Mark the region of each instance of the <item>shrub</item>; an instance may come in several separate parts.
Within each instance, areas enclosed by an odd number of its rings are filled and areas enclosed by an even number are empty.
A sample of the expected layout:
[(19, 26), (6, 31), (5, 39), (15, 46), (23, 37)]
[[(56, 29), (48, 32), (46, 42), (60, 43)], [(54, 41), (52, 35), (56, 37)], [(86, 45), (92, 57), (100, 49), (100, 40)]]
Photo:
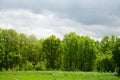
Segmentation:
[(115, 68), (115, 66), (114, 62), (112, 58), (112, 56), (108, 55), (104, 55), (102, 58), (98, 58), (96, 62), (96, 66), (98, 71), (110, 72), (114, 72)]
[(19, 71), (20, 70), (18, 65), (11, 68), (13, 69), (10, 70), (15, 71)]
[(118, 67), (117, 66), (116, 71), (120, 77), (120, 68)]
[(38, 62), (36, 66), (35, 64), (35, 69), (38, 70), (42, 70), (42, 71), (46, 70), (46, 66), (45, 62), (39, 62), (39, 64)]
[(29, 70), (33, 70), (34, 67), (33, 66), (31, 62), (27, 61), (26, 62), (24, 66), (23, 65), (24, 69), (24, 70), (29, 71)]

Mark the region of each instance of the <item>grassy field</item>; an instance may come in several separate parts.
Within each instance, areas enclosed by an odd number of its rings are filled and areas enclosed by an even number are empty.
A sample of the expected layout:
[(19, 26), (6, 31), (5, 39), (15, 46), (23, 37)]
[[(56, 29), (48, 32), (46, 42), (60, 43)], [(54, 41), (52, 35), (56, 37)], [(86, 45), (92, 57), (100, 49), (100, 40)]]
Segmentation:
[(58, 71), (17, 71), (19, 72), (15, 71), (3, 71), (5, 72), (0, 72), (0, 80), (120, 80), (120, 77), (116, 76), (116, 73), (107, 73), (91, 72), (74, 72)]

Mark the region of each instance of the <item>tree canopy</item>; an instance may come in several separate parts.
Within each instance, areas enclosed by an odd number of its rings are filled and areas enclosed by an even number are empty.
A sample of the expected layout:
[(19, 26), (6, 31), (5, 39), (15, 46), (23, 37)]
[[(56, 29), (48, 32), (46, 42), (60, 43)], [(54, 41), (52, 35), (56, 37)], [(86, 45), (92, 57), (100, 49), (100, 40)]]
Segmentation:
[(102, 38), (101, 41), (97, 41), (87, 36), (81, 36), (75, 33), (76, 32), (71, 32), (67, 34), (65, 34), (63, 40), (59, 38), (58, 38), (54, 35), (52, 35), (49, 37), (45, 39), (37, 39), (34, 35), (26, 36), (28, 35), (21, 33), (22, 34), (18, 34), (15, 30), (11, 29), (0, 29), (0, 68), (1, 72), (3, 70), (67, 70), (72, 71), (76, 70), (83, 71), (93, 71), (93, 70), (109, 72), (114, 72), (116, 69), (120, 75), (120, 61), (119, 63), (120, 57), (120, 38), (116, 36), (112, 35), (113, 36), (107, 36), (107, 35)]

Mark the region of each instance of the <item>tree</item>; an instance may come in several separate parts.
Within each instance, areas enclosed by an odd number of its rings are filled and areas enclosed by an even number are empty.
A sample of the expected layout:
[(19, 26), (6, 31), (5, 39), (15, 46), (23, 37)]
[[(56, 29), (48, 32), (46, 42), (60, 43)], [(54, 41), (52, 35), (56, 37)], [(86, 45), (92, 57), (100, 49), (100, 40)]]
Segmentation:
[(49, 70), (54, 69), (59, 70), (57, 69), (66, 70), (74, 71), (72, 70), (89, 71), (95, 70), (97, 69), (99, 71), (110, 72), (114, 72), (115, 69), (115, 67), (119, 75), (120, 73), (120, 61), (119, 63), (120, 57), (119, 59), (120, 53), (120, 38), (117, 37), (113, 35), (111, 36), (104, 36), (101, 41), (95, 41), (89, 37), (87, 36), (82, 36), (78, 35), (74, 32), (71, 32), (67, 34), (65, 34), (63, 40), (61, 40), (53, 35), (45, 39), (38, 39), (33, 35), (28, 36), (24, 34), (19, 34), (15, 31), (12, 29), (0, 29), (0, 70), (4, 69), (9, 70), (9, 69), (14, 70), (34, 70), (32, 69), (39, 70)]
[(101, 41), (100, 43), (100, 47), (99, 48), (101, 52), (102, 50), (102, 53), (107, 54), (111, 54), (114, 47), (116, 41), (116, 37), (113, 35), (111, 36), (104, 36)]
[(39, 60), (38, 61), (39, 56), (37, 55), (39, 55), (39, 51), (37, 45), (38, 45), (38, 41), (34, 35), (30, 35), (28, 39), (29, 39), (29, 43), (28, 48), (29, 46), (28, 52), (28, 57), (27, 55), (28, 59), (29, 62), (32, 62), (33, 65), (36, 65), (37, 64)]
[(44, 51), (47, 62), (47, 68), (50, 69), (55, 69), (56, 67), (56, 63), (60, 54), (58, 51), (60, 43), (61, 42), (59, 38), (57, 38), (53, 35), (48, 38), (44, 40), (46, 41), (43, 42), (43, 51)]
[(100, 46), (100, 50), (105, 54), (107, 53), (108, 50), (109, 52), (110, 44), (109, 45), (110, 41), (109, 36), (104, 36), (101, 41), (100, 44), (101, 48)]
[(84, 36), (80, 37), (79, 42), (79, 50), (78, 48), (79, 56), (79, 61), (78, 59), (79, 63), (79, 69), (83, 71), (92, 71), (95, 63), (96, 56), (95, 52), (96, 53), (95, 41), (91, 39), (88, 37), (82, 37)]
[[(104, 72), (108, 71), (109, 72), (110, 70), (112, 73), (115, 69), (115, 65), (113, 61), (112, 54), (113, 49), (115, 44), (116, 38), (113, 34), (112, 36), (104, 36), (98, 45), (99, 47), (98, 48), (97, 57), (98, 55), (97, 59), (97, 63), (96, 61), (97, 66), (97, 70), (100, 71), (106, 71)], [(112, 67), (109, 67), (110, 66)]]
[(95, 61), (96, 57), (95, 52), (95, 44), (94, 40), (93, 40), (88, 37), (86, 37), (80, 36), (73, 32), (70, 33), (65, 35), (64, 40), (63, 38), (64, 48), (64, 58), (63, 56), (64, 61), (63, 63), (65, 71), (66, 70), (78, 70), (87, 71), (91, 71), (93, 68)]
[(18, 37), (18, 41), (17, 39), (18, 43), (18, 53), (21, 55), (22, 59), (21, 63), (18, 65), (22, 66), (20, 68), (21, 70), (24, 66), (23, 65), (27, 63), (28, 62), (29, 50), (29, 43), (30, 45), (29, 40), (25, 34), (19, 34)]
[(117, 39), (114, 49), (112, 53), (113, 53), (113, 58), (117, 67), (118, 71), (118, 74), (120, 74), (120, 38), (117, 38)]
[(5, 52), (4, 57), (4, 66), (6, 70), (11, 69), (12, 68), (14, 63), (12, 61), (12, 57), (10, 56), (14, 56), (10, 54), (15, 53), (16, 56), (17, 54), (18, 47), (17, 40), (17, 32), (12, 29), (9, 30), (5, 29), (7, 30), (2, 30), (2, 38), (4, 45), (4, 54)]
[(65, 35), (63, 41), (64, 48), (63, 61), (63, 68), (66, 70), (75, 70), (77, 65), (76, 63), (77, 59), (78, 43), (79, 37), (76, 33), (72, 32), (70, 33)]
[(2, 29), (0, 29), (0, 70), (2, 70), (4, 62), (4, 44), (2, 40)]
[(44, 39), (39, 39), (41, 40), (38, 40), (36, 47), (39, 53), (38, 56), (38, 64), (40, 62), (44, 62), (45, 64), (45, 55), (43, 49), (43, 47)]

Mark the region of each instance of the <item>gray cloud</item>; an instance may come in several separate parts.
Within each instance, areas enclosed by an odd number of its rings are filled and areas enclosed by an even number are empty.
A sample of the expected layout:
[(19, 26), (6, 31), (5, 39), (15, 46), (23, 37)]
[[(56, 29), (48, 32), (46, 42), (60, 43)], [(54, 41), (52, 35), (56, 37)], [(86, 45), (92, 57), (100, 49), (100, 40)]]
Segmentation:
[(58, 14), (59, 14), (59, 16), (63, 17), (63, 16), (70, 19), (73, 19), (84, 24), (90, 25), (97, 24), (95, 25), (99, 24), (99, 25), (120, 26), (120, 24), (118, 23), (116, 23), (116, 19), (113, 17), (120, 17), (120, 10), (119, 12), (120, 6), (120, 0), (58, 0), (60, 1), (52, 0), (1, 0), (0, 3), (0, 8), (3, 9), (28, 9), (34, 12), (40, 13), (41, 11), (46, 10), (54, 12)]
[(58, 36), (58, 37), (62, 37), (65, 33), (72, 31), (74, 31), (81, 35), (87, 35), (95, 38), (99, 38), (103, 36), (104, 35), (110, 35), (112, 34), (120, 36), (120, 9), (120, 0), (58, 0), (60, 1), (54, 0), (0, 0), (0, 24), (5, 28), (9, 28), (9, 27), (13, 28), (19, 32), (24, 32), (28, 34), (29, 34), (33, 33), (37, 35), (37, 37), (46, 37), (52, 34), (54, 34)]
[(75, 32), (80, 35), (84, 35), (89, 36), (93, 38), (98, 39), (105, 35), (110, 35), (114, 34), (115, 35), (120, 36), (119, 33), (120, 35), (120, 27), (115, 27), (117, 28), (113, 27), (109, 28), (108, 26), (98, 25), (86, 25), (76, 21), (70, 19), (64, 18), (59, 17), (58, 15), (52, 12), (44, 11), (42, 12), (44, 13), (37, 14), (25, 9), (26, 10), (21, 9), (23, 10), (1, 10), (0, 13), (0, 20), (1, 18), (0, 26), (3, 28), (12, 28), (16, 30), (17, 32), (21, 33), (21, 32), (26, 34), (29, 35), (34, 34), (39, 38), (45, 38), (53, 34), (54, 35), (56, 35), (58, 37), (63, 38), (64, 34), (71, 32)]

